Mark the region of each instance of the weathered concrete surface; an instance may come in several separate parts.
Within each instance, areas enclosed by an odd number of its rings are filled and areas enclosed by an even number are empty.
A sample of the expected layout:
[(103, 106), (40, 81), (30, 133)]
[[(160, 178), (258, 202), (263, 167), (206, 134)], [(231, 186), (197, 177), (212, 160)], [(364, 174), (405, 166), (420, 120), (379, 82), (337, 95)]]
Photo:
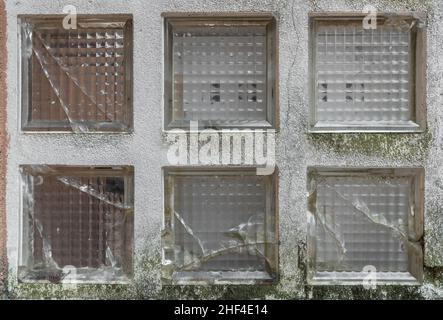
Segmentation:
[[(233, 1), (225, 0), (127, 1), (123, 0), (103, 1), (50, 1), (12, 0), (7, 2), (8, 34), (13, 36), (8, 37), (8, 131), (10, 138), (7, 172), (8, 252), (9, 269), (8, 296), (12, 298), (67, 298), (71, 297), (114, 298), (291, 298), (443, 298), (443, 263), (443, 163), (442, 124), (443, 62), (440, 58), (443, 53), (443, 5), (442, 1), (398, 0), (394, 1), (296, 0), (253, 0)], [(277, 164), (280, 170), (279, 203), (280, 239), (280, 282), (273, 286), (220, 286), (162, 287), (160, 283), (162, 210), (161, 166), (168, 165), (166, 155), (168, 146), (161, 132), (162, 114), (163, 45), (161, 13), (170, 11), (216, 12), (225, 11), (272, 11), (278, 19), (279, 29), (280, 112), (281, 126), (277, 139)], [(361, 11), (365, 4), (370, 4), (382, 11), (422, 10), (428, 12), (428, 131), (423, 134), (307, 134), (308, 102), (308, 11)], [(426, 171), (425, 252), (426, 259), (425, 284), (419, 287), (380, 286), (375, 290), (366, 290), (361, 287), (309, 287), (305, 285), (306, 200), (306, 168), (311, 165), (346, 166), (424, 166)], [(75, 3), (79, 13), (134, 13), (134, 135), (20, 134), (18, 126), (19, 71), (17, 67), (17, 13), (62, 13), (63, 6)], [(135, 166), (135, 275), (133, 283), (126, 286), (86, 285), (71, 290), (58, 285), (16, 284), (19, 226), (19, 178), (18, 165), (26, 163), (43, 164), (123, 164)]]
[(1, 0), (0, 3), (0, 298), (1, 298), (5, 289), (7, 270), (6, 234), (6, 204), (5, 202), (6, 174), (7, 140), (6, 127), (7, 90), (6, 81), (7, 49), (6, 51), (6, 17), (5, 4), (3, 0)]

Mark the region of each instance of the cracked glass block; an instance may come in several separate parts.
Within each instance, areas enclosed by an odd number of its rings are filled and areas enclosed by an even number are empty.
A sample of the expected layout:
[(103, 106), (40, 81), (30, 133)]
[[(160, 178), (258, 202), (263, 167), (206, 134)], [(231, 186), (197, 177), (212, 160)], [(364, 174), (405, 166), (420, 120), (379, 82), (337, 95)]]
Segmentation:
[(257, 176), (255, 170), (247, 168), (233, 169), (199, 169), (165, 168), (165, 229), (163, 233), (163, 278), (167, 283), (182, 284), (201, 282), (206, 283), (252, 283), (275, 282), (277, 274), (277, 240), (275, 198), (276, 186), (275, 175)]
[(133, 168), (128, 166), (120, 167), (80, 167), (66, 166), (24, 165), (20, 167), (22, 178), (23, 207), (22, 222), (22, 243), (19, 267), (19, 280), (25, 282), (48, 282), (55, 283), (74, 282), (107, 283), (126, 283), (132, 275), (133, 229)]
[(21, 31), (22, 76), (22, 112), (21, 119), (23, 131), (113, 132), (130, 132), (132, 128), (132, 99), (131, 94), (132, 70), (132, 17), (127, 15), (111, 16), (77, 16), (77, 29), (65, 29), (63, 25), (63, 16), (19, 16)]
[(425, 113), (423, 99), (424, 85), (418, 82), (424, 73), (423, 61), (418, 60), (424, 46), (420, 40), (423, 28), (419, 21), (410, 17), (379, 18), (376, 29), (364, 29), (362, 18), (352, 17), (348, 19), (321, 17), (311, 17), (311, 80), (312, 98), (311, 131), (423, 131)]
[(359, 284), (369, 279), (381, 282), (400, 283), (404, 282), (419, 283), (422, 279), (423, 257), (421, 239), (423, 232), (423, 173), (421, 169), (356, 169), (352, 170), (320, 168), (310, 169), (309, 216), (309, 281), (314, 284), (355, 283)]
[(165, 67), (167, 100), (169, 104), (165, 111), (165, 129), (189, 127), (189, 121), (199, 121), (201, 127), (274, 127), (275, 59), (275, 21), (271, 16), (256, 18), (247, 16), (243, 19), (225, 18), (194, 18), (174, 17), (166, 18), (167, 50)]

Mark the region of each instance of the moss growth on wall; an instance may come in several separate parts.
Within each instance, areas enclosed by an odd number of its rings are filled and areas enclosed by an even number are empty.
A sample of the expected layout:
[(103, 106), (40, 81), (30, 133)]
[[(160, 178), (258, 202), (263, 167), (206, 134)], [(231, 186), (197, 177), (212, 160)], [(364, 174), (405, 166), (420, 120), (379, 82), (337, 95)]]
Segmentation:
[(367, 156), (371, 156), (393, 158), (399, 158), (408, 161), (423, 161), (428, 157), (429, 147), (433, 138), (430, 130), (422, 134), (398, 134), (368, 133), (347, 133), (325, 134), (309, 134), (307, 138), (310, 143), (317, 149), (324, 151), (330, 150), (339, 155), (352, 155), (359, 154)]

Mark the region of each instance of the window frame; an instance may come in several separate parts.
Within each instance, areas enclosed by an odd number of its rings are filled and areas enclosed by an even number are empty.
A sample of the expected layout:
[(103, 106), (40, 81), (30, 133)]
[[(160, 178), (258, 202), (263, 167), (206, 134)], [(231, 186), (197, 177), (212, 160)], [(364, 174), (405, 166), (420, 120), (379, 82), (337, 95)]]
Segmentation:
[[(32, 73), (31, 59), (25, 53), (28, 47), (33, 45), (28, 43), (25, 33), (26, 24), (34, 26), (53, 26), (63, 21), (66, 15), (54, 14), (19, 14), (17, 17), (18, 29), (18, 48), (19, 70), (18, 74), (19, 94), (19, 100), (18, 114), (20, 132), (25, 134), (42, 133), (61, 133), (65, 134), (78, 133), (70, 124), (60, 121), (28, 121), (29, 109), (31, 107)], [(77, 14), (77, 24), (86, 23), (90, 23), (99, 25), (102, 23), (130, 23), (123, 30), (125, 34), (125, 75), (124, 120), (120, 123), (113, 122), (106, 130), (91, 130), (83, 131), (80, 133), (95, 134), (131, 134), (134, 130), (133, 111), (133, 29), (133, 15), (126, 13), (122, 14)], [(101, 123), (96, 121), (87, 120), (82, 122), (86, 124), (89, 128)], [(122, 130), (120, 124), (126, 125), (126, 129)]]
[(278, 90), (278, 29), (276, 17), (271, 13), (235, 13), (231, 12), (227, 13), (182, 13), (168, 12), (162, 14), (163, 21), (164, 43), (164, 88), (163, 111), (163, 131), (168, 132), (177, 129), (181, 129), (187, 131), (194, 131), (190, 127), (190, 120), (185, 120), (175, 119), (173, 112), (174, 105), (173, 90), (173, 40), (172, 33), (174, 27), (182, 25), (199, 26), (203, 27), (207, 26), (231, 24), (248, 26), (249, 25), (261, 25), (266, 26), (266, 51), (267, 56), (266, 71), (266, 119), (258, 121), (249, 121), (243, 124), (239, 123), (234, 125), (228, 123), (214, 124), (207, 120), (193, 120), (193, 122), (198, 122), (198, 129), (273, 129), (278, 130), (279, 125)]
[[(353, 278), (336, 278), (332, 277), (320, 278), (316, 278), (316, 220), (315, 205), (313, 202), (316, 198), (316, 183), (318, 178), (325, 177), (375, 177), (379, 176), (400, 177), (407, 177), (411, 179), (410, 201), (414, 204), (408, 215), (408, 239), (416, 243), (420, 244), (421, 249), (418, 254), (409, 248), (408, 252), (408, 264), (410, 276), (416, 279), (400, 279), (385, 277), (376, 277), (377, 284), (388, 285), (392, 284), (399, 285), (419, 285), (423, 282), (424, 264), (424, 249), (422, 240), (424, 235), (424, 176), (425, 172), (423, 167), (405, 167), (393, 168), (381, 167), (377, 168), (361, 167), (338, 167), (316, 166), (308, 166), (307, 173), (307, 221), (308, 225), (307, 230), (307, 283), (314, 286), (321, 285), (362, 285), (367, 274), (363, 273)], [(391, 272), (376, 272), (377, 275)]]
[[(37, 174), (40, 172), (44, 175), (75, 177), (75, 176), (90, 175), (93, 177), (122, 177), (124, 180), (125, 190), (124, 203), (131, 203), (134, 208), (135, 171), (133, 165), (58, 165), (36, 164), (19, 164), (20, 184), (19, 200), (20, 206), (18, 239), (17, 280), (20, 283), (51, 283), (50, 279), (41, 279), (27, 278), (26, 269), (30, 267), (28, 259), (30, 259), (28, 249), (30, 232), (25, 229), (25, 225), (29, 218), (26, 216), (29, 211), (25, 198), (26, 194), (26, 182), (23, 178), (33, 173)], [(135, 222), (134, 209), (132, 210), (131, 217), (130, 232), (129, 237), (131, 241), (130, 245), (131, 251), (125, 254), (131, 259), (129, 267), (123, 278), (114, 279), (110, 278), (101, 279), (97, 277), (91, 279), (76, 279), (62, 280), (56, 283), (61, 284), (71, 283), (80, 284), (126, 284), (130, 283), (134, 276), (135, 228)]]
[[(273, 284), (278, 282), (279, 276), (279, 232), (278, 187), (278, 169), (276, 168), (274, 173), (260, 177), (266, 177), (266, 208), (265, 220), (271, 225), (265, 229), (265, 235), (267, 238), (265, 248), (270, 255), (265, 254), (269, 263), (268, 278), (256, 278), (252, 277), (244, 278), (239, 277), (231, 278), (214, 278), (205, 271), (183, 271), (184, 273), (195, 274), (203, 274), (203, 276), (194, 278), (190, 276), (186, 277), (175, 276), (176, 271), (173, 265), (174, 261), (168, 258), (175, 245), (173, 222), (174, 220), (173, 208), (174, 198), (174, 177), (179, 176), (207, 176), (211, 175), (216, 176), (256, 176), (257, 167), (225, 166), (224, 167), (218, 166), (211, 167), (199, 166), (166, 166), (162, 168), (163, 182), (163, 219), (162, 242), (162, 283), (165, 285), (187, 285), (210, 284), (245, 284), (249, 285), (260, 284)], [(248, 273), (242, 271), (236, 271), (241, 274)], [(271, 234), (272, 239), (268, 239)]]
[(418, 23), (426, 24), (426, 14), (422, 12), (413, 12), (397, 14), (387, 13), (377, 13), (377, 23), (383, 23), (390, 18), (401, 19), (409, 22), (413, 25), (410, 31), (410, 40), (411, 46), (409, 53), (409, 76), (410, 80), (409, 86), (410, 108), (411, 111), (410, 124), (406, 125), (379, 125), (361, 124), (351, 125), (344, 121), (333, 125), (327, 122), (319, 124), (317, 118), (317, 108), (318, 104), (317, 89), (316, 36), (316, 30), (318, 22), (328, 22), (330, 23), (347, 21), (352, 22), (357, 22), (362, 21), (367, 15), (360, 12), (309, 12), (309, 19), (309, 97), (310, 101), (309, 106), (309, 120), (308, 133), (362, 133), (366, 132), (381, 133), (421, 133), (425, 131), (427, 119), (426, 110), (427, 79), (426, 74), (427, 52), (427, 33), (426, 26), (422, 27), (417, 27)]

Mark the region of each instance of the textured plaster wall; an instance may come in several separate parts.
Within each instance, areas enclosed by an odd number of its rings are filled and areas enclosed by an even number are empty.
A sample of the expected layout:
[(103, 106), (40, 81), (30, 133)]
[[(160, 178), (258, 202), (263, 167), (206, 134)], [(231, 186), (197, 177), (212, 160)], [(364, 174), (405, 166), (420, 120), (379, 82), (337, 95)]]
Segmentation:
[[(442, 124), (443, 64), (442, 56), (443, 30), (443, 2), (437, 0), (431, 1), (290, 1), (250, 0), (238, 1), (204, 0), (190, 1), (145, 1), (139, 0), (91, 1), (7, 0), (8, 57), (7, 78), (8, 90), (7, 123), (10, 139), (7, 168), (7, 195), (6, 199), (8, 236), (7, 247), (9, 270), (7, 295), (12, 298), (40, 297), (51, 298), (76, 297), (107, 298), (359, 298), (443, 298), (443, 262), (443, 164)], [(162, 117), (163, 57), (162, 25), (161, 13), (169, 11), (217, 12), (224, 11), (246, 12), (259, 11), (273, 12), (278, 19), (279, 34), (280, 108), (281, 129), (277, 139), (277, 164), (280, 170), (279, 204), (280, 236), (280, 268), (281, 278), (278, 284), (270, 286), (214, 286), (162, 287), (160, 283), (162, 211), (161, 167), (168, 164), (166, 157), (168, 145), (161, 130)], [(423, 134), (307, 134), (308, 102), (308, 11), (360, 11), (365, 4), (375, 5), (380, 11), (423, 10), (428, 12), (428, 131)], [(366, 290), (361, 287), (309, 287), (305, 285), (306, 203), (306, 168), (310, 165), (350, 166), (392, 166), (423, 165), (426, 170), (425, 254), (426, 258), (425, 284), (419, 287), (381, 286), (374, 290)], [(128, 135), (21, 134), (18, 127), (19, 103), (17, 40), (17, 14), (62, 13), (63, 5), (76, 4), (79, 13), (132, 13), (134, 17), (134, 113), (135, 133)], [(135, 165), (135, 277), (130, 285), (85, 285), (65, 290), (61, 285), (17, 284), (16, 279), (19, 233), (19, 178), (18, 165), (27, 164), (70, 164), (74, 165), (109, 164)]]
[(2, 296), (4, 291), (4, 283), (6, 279), (7, 270), (6, 231), (6, 217), (5, 194), (5, 189), (6, 185), (4, 177), (6, 176), (6, 163), (7, 145), (6, 122), (6, 98), (7, 93), (6, 84), (6, 63), (7, 59), (6, 44), (6, 18), (5, 5), (3, 1), (0, 1), (0, 177), (2, 177), (0, 181), (0, 299)]

